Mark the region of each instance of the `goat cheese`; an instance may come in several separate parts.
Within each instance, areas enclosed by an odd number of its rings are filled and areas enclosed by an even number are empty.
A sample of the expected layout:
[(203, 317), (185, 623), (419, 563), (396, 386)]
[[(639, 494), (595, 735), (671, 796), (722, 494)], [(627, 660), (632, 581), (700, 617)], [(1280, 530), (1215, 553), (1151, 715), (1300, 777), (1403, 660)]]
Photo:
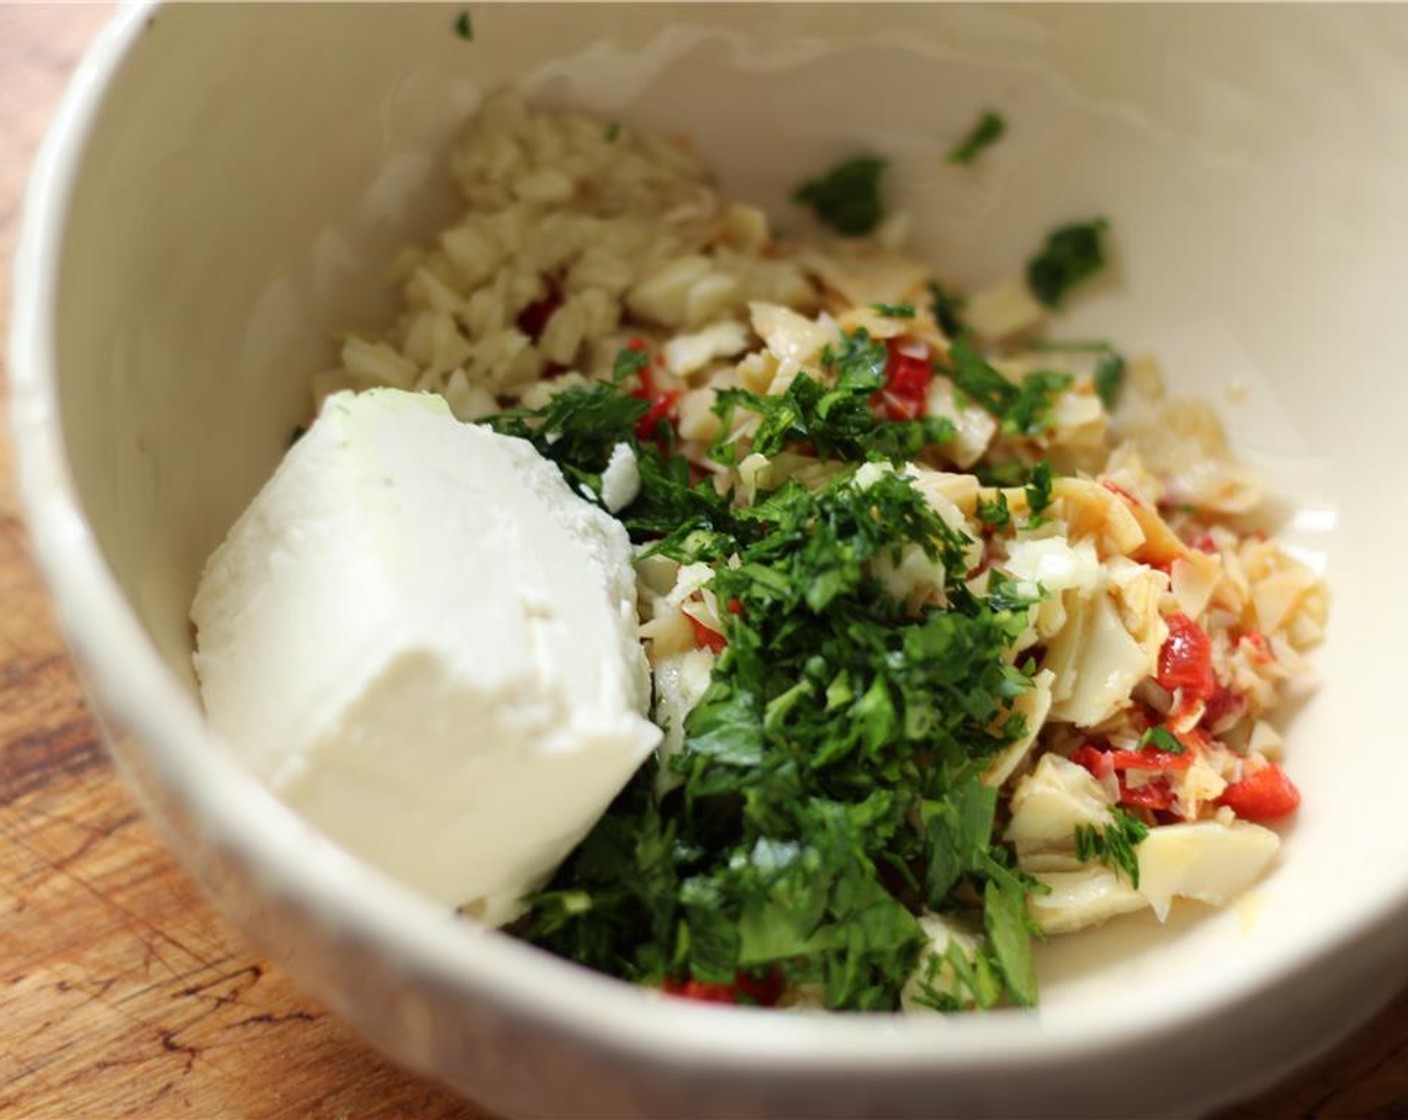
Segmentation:
[(636, 588), (628, 538), (620, 524), (570, 490), (559, 471), (526, 442), (458, 421), (439, 397), (383, 389), (334, 395), (209, 560), (192, 606), (202, 696), (212, 726), (282, 799), (343, 847), (429, 896), (498, 924), (517, 916), (523, 894), (539, 887), (590, 828), (662, 735), (644, 716), (650, 697), (649, 669), (637, 638)]

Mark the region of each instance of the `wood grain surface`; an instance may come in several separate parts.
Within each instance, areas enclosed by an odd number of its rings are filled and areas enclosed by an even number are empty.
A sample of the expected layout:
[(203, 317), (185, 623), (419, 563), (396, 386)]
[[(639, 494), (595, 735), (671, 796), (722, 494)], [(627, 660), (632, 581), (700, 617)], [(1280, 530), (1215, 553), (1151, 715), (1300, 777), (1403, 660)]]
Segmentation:
[[(13, 491), (8, 432), (0, 436), (0, 1117), (77, 1120), (89, 1117), (218, 1118), (406, 1117), (487, 1120), (485, 1113), (387, 1063), (259, 957), (218, 918), (142, 816), (102, 752), (27, 552)], [(9, 262), (23, 181), (40, 135), (83, 48), (109, 14), (105, 6), (0, 6), (0, 259)], [(1408, 992), (1329, 1056), (1257, 1099), (1226, 1110), (1217, 1120), (1269, 1120), (1290, 1117), (1408, 1117)], [(9, 268), (0, 274), (0, 337), (9, 321)], [(1131, 1117), (1150, 1102), (1132, 1102)]]

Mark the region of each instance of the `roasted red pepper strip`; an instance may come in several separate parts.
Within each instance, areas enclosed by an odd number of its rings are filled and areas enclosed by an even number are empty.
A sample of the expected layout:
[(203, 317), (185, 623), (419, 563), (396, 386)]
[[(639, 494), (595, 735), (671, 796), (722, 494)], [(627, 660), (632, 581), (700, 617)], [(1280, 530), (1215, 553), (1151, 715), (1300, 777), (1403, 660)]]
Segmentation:
[(1300, 805), (1300, 795), (1298, 789), (1278, 764), (1270, 763), (1263, 769), (1228, 786), (1216, 803), (1230, 807), (1238, 817), (1253, 821), (1270, 820), (1288, 815)]
[(1169, 616), (1166, 620), (1170, 633), (1160, 652), (1157, 679), (1158, 684), (1171, 691), (1181, 687), (1186, 695), (1202, 699), (1210, 698), (1218, 686), (1211, 662), (1211, 641), (1201, 626), (1181, 612)]

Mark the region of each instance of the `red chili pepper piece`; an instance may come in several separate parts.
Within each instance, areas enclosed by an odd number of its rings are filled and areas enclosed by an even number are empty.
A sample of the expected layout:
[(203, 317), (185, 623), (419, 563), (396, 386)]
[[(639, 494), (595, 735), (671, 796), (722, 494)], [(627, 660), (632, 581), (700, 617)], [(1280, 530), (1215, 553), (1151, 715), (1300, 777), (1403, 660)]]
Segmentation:
[(1189, 756), (1156, 751), (1104, 751), (1087, 742), (1070, 755), (1072, 761), (1085, 768), (1099, 780), (1113, 773), (1118, 773), (1119, 805), (1154, 810), (1167, 810), (1174, 805), (1173, 792), (1163, 779), (1130, 788), (1120, 770), (1146, 770), (1183, 769), (1192, 763)]
[(873, 396), (872, 403), (890, 420), (912, 420), (924, 414), (928, 391), (934, 377), (932, 363), (927, 354), (917, 355), (903, 352), (892, 339), (887, 343), (888, 355), (885, 373), (885, 388)]
[(1216, 554), (1219, 550), (1211, 535), (1207, 533), (1203, 533), (1189, 541), (1190, 547), (1208, 554)]
[[(675, 390), (661, 390), (657, 384), (653, 362), (648, 361), (636, 371), (640, 386), (629, 395), (649, 402), (649, 408), (636, 423), (635, 432), (638, 439), (646, 441), (655, 437), (659, 425), (670, 418), (681, 393)], [(648, 348), (646, 342), (638, 337), (633, 337), (624, 344), (626, 349), (645, 353)]]
[(1085, 768), (1098, 779), (1102, 778), (1113, 772), (1114, 768), (1109, 752), (1099, 750), (1094, 745), (1087, 743), (1078, 748), (1071, 756), (1071, 761)]
[(659, 424), (668, 420), (681, 393), (674, 391), (668, 391), (658, 395), (645, 413), (637, 422), (635, 430), (637, 438), (643, 441), (653, 437)]
[(1211, 663), (1211, 641), (1201, 626), (1180, 612), (1167, 617), (1169, 636), (1160, 652), (1157, 681), (1163, 687), (1171, 691), (1181, 687), (1187, 695), (1203, 699), (1211, 697), (1218, 685)]
[(658, 400), (659, 395), (655, 381), (653, 369), (651, 363), (646, 363), (636, 372), (640, 382), (640, 387), (631, 394), (637, 398), (652, 401)]
[(722, 652), (727, 645), (727, 640), (724, 635), (714, 630), (687, 613), (685, 617), (689, 620), (694, 633), (696, 645), (706, 648), (717, 654)]
[(741, 615), (743, 611), (743, 607), (739, 598), (735, 597), (731, 597), (727, 602), (726, 607), (729, 612), (736, 615)]
[(1174, 805), (1174, 797), (1166, 782), (1158, 781), (1134, 788), (1128, 787), (1121, 778), (1119, 805), (1156, 810), (1167, 810)]
[(688, 978), (682, 979), (666, 978), (661, 988), (667, 994), (703, 1002), (737, 1004), (741, 1002), (739, 996), (744, 994), (761, 1006), (775, 1006), (785, 990), (785, 985), (780, 975), (774, 973), (765, 978), (761, 979), (739, 972), (731, 984), (704, 982)]
[(1217, 729), (1226, 718), (1239, 711), (1245, 706), (1245, 698), (1240, 694), (1222, 685), (1218, 684), (1206, 701), (1201, 723), (1211, 729)]
[(732, 1004), (737, 1003), (737, 991), (734, 985), (704, 982), (691, 979), (679, 981), (667, 977), (662, 986), (662, 990), (667, 994), (701, 1002)]
[(1299, 806), (1301, 798), (1298, 789), (1278, 764), (1272, 763), (1263, 769), (1228, 786), (1216, 803), (1230, 807), (1239, 818), (1255, 821), (1274, 819), (1288, 815)]
[(549, 321), (563, 303), (562, 295), (555, 287), (551, 287), (545, 297), (526, 306), (520, 313), (516, 322), (518, 329), (534, 341), (539, 340)]

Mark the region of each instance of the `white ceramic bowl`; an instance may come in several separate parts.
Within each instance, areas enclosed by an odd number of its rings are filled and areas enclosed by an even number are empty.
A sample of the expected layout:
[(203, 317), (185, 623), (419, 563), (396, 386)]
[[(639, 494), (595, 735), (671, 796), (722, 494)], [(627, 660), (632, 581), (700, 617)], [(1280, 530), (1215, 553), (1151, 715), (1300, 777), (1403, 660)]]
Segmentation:
[[(1393, 992), (1408, 964), (1401, 924), (1408, 911), (1408, 756), (1400, 711), (1407, 472), (1399, 450), (1408, 400), (1408, 10), (1349, 8), (593, 7), (481, 6), (465, 43), (448, 7), (199, 5), (125, 11), (87, 59), (56, 122), (33, 181), (17, 265), (13, 413), (35, 546), (116, 755), (179, 852), (235, 922), (386, 1051), (507, 1113), (530, 1115), (1186, 1114), (1255, 1088), (1347, 1030)], [(614, 983), (444, 914), (342, 855), (253, 783), (209, 735), (193, 691), (186, 612), (201, 562), (279, 458), (290, 426), (304, 416), (309, 374), (331, 360), (330, 332), (388, 315), (382, 269), (401, 240), (432, 230), (450, 202), (438, 158), (486, 90), (513, 80), (536, 97), (692, 133), (733, 192), (787, 215), (786, 192), (804, 174), (864, 147), (894, 158), (896, 194), (915, 215), (918, 249), (971, 285), (1008, 275), (1055, 222), (1108, 215), (1120, 256), (1113, 276), (1076, 304), (1063, 329), (1157, 352), (1176, 385), (1221, 402), (1237, 445), (1286, 497), (1286, 535), (1325, 569), (1335, 595), (1330, 640), (1318, 657), (1326, 685), (1293, 721), (1289, 764), (1306, 797), (1275, 870), (1247, 901), (1222, 913), (1186, 912), (1165, 928), (1130, 920), (1046, 949), (1042, 1009), (956, 1019), (794, 1015), (693, 1006)], [(943, 165), (944, 148), (987, 105), (1004, 110), (1012, 131), (970, 171)]]

